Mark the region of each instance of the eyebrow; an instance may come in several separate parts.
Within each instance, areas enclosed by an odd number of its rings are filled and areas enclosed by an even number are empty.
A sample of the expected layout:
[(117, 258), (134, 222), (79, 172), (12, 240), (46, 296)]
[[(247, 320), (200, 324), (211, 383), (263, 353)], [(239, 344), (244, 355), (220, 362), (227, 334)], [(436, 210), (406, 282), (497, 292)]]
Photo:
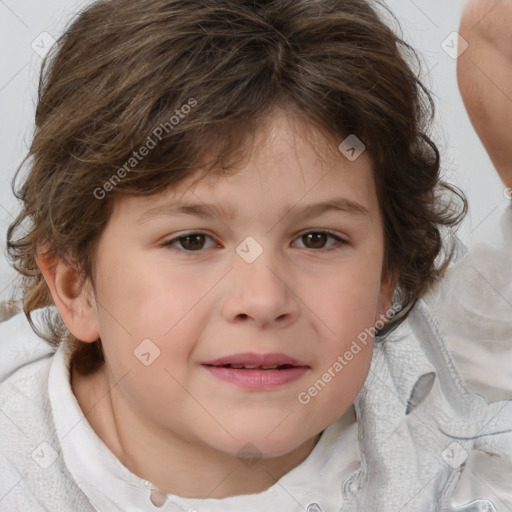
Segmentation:
[[(136, 222), (138, 224), (145, 222), (152, 218), (159, 216), (170, 216), (191, 215), (203, 218), (217, 217), (229, 220), (232, 220), (235, 216), (236, 209), (232, 205), (228, 205), (204, 203), (167, 203), (162, 205), (152, 208), (144, 212)], [(371, 215), (368, 209), (360, 203), (344, 198), (335, 198), (318, 203), (307, 205), (301, 208), (297, 208), (293, 205), (283, 208), (277, 218), (282, 218), (295, 210), (294, 217), (302, 219), (303, 218), (314, 217), (329, 211), (337, 211), (367, 217), (371, 220)]]

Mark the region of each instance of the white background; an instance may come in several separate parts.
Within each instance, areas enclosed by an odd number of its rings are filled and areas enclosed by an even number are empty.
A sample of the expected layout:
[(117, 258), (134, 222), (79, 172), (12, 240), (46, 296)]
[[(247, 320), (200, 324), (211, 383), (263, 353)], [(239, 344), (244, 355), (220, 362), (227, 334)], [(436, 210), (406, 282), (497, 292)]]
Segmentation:
[[(422, 56), (427, 74), (426, 84), (433, 91), (437, 106), (437, 124), (435, 138), (442, 152), (444, 172), (449, 180), (459, 185), (467, 194), (470, 204), (470, 213), (459, 234), (459, 238), (468, 246), (495, 238), (497, 232), (500, 213), (508, 202), (503, 193), (504, 189), (470, 123), (459, 95), (456, 80), (456, 61), (442, 49), (442, 44), (458, 27), (466, 0), (389, 0), (388, 4), (400, 20), (405, 40), (418, 50)], [(32, 135), (38, 77), (41, 58), (30, 46), (41, 39), (41, 33), (46, 32), (57, 38), (69, 21), (87, 1), (53, 0), (0, 0), (0, 50), (1, 54), (0, 87), (0, 222), (2, 253), (0, 257), (0, 299), (9, 298), (15, 273), (5, 258), (5, 235), (7, 227), (20, 208), (11, 191), (11, 181), (16, 169), (25, 155)]]

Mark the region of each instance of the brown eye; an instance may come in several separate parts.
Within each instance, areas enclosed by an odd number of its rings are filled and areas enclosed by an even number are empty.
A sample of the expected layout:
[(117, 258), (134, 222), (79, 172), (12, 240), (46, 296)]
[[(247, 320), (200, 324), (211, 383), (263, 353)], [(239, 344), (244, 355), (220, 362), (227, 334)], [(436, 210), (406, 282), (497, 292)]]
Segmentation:
[[(300, 236), (300, 239), (304, 245), (308, 249), (323, 249), (327, 250), (336, 249), (334, 246), (341, 243), (342, 245), (346, 243), (344, 240), (330, 232), (324, 231), (311, 231)], [(335, 242), (328, 245), (326, 245), (329, 239), (335, 240)]]
[(217, 245), (213, 241), (210, 236), (202, 233), (190, 233), (185, 235), (175, 238), (164, 243), (165, 246), (170, 246), (174, 249), (179, 250), (183, 252), (196, 252), (201, 250), (205, 248), (205, 242), (208, 238), (213, 242), (210, 247)]
[(198, 234), (194, 234), (192, 235), (188, 235), (179, 239), (182, 246), (184, 248), (187, 250), (196, 250), (201, 249), (204, 243), (204, 235)]
[(328, 237), (325, 233), (316, 232), (314, 233), (309, 233), (302, 236), (303, 241), (308, 248), (313, 248), (318, 249), (323, 248), (325, 244)]

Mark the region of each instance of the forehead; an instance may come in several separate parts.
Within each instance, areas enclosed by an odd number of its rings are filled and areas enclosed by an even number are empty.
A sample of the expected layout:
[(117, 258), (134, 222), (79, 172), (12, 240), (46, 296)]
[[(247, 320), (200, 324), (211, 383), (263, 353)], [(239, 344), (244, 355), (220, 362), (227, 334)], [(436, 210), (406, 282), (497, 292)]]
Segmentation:
[(307, 213), (318, 213), (329, 204), (331, 209), (372, 217), (372, 210), (376, 202), (375, 186), (371, 158), (363, 152), (356, 160), (350, 160), (338, 147), (340, 142), (334, 136), (323, 133), (311, 125), (282, 111), (277, 111), (262, 122), (253, 137), (244, 158), (226, 173), (214, 169), (210, 172), (198, 169), (181, 181), (151, 196), (123, 198), (117, 205), (117, 213), (130, 216), (132, 221), (142, 224), (161, 214), (174, 215), (187, 214), (205, 218), (213, 215), (231, 219), (247, 210), (252, 214), (256, 211), (269, 212), (280, 217), (292, 208)]

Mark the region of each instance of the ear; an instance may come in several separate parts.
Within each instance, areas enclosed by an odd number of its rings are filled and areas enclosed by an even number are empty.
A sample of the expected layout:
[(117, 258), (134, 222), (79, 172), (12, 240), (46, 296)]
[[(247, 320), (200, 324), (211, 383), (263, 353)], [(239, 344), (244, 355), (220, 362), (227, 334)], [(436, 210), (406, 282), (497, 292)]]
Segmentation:
[(388, 318), (391, 308), (394, 294), (398, 281), (398, 276), (391, 272), (383, 273), (381, 281), (381, 285), (377, 313), (375, 321), (384, 318)]
[(84, 342), (96, 341), (99, 337), (94, 294), (89, 280), (82, 284), (76, 271), (55, 255), (44, 254), (43, 250), (46, 246), (38, 250), (36, 260), (37, 264), (42, 273), (57, 308), (67, 329), (78, 339)]

